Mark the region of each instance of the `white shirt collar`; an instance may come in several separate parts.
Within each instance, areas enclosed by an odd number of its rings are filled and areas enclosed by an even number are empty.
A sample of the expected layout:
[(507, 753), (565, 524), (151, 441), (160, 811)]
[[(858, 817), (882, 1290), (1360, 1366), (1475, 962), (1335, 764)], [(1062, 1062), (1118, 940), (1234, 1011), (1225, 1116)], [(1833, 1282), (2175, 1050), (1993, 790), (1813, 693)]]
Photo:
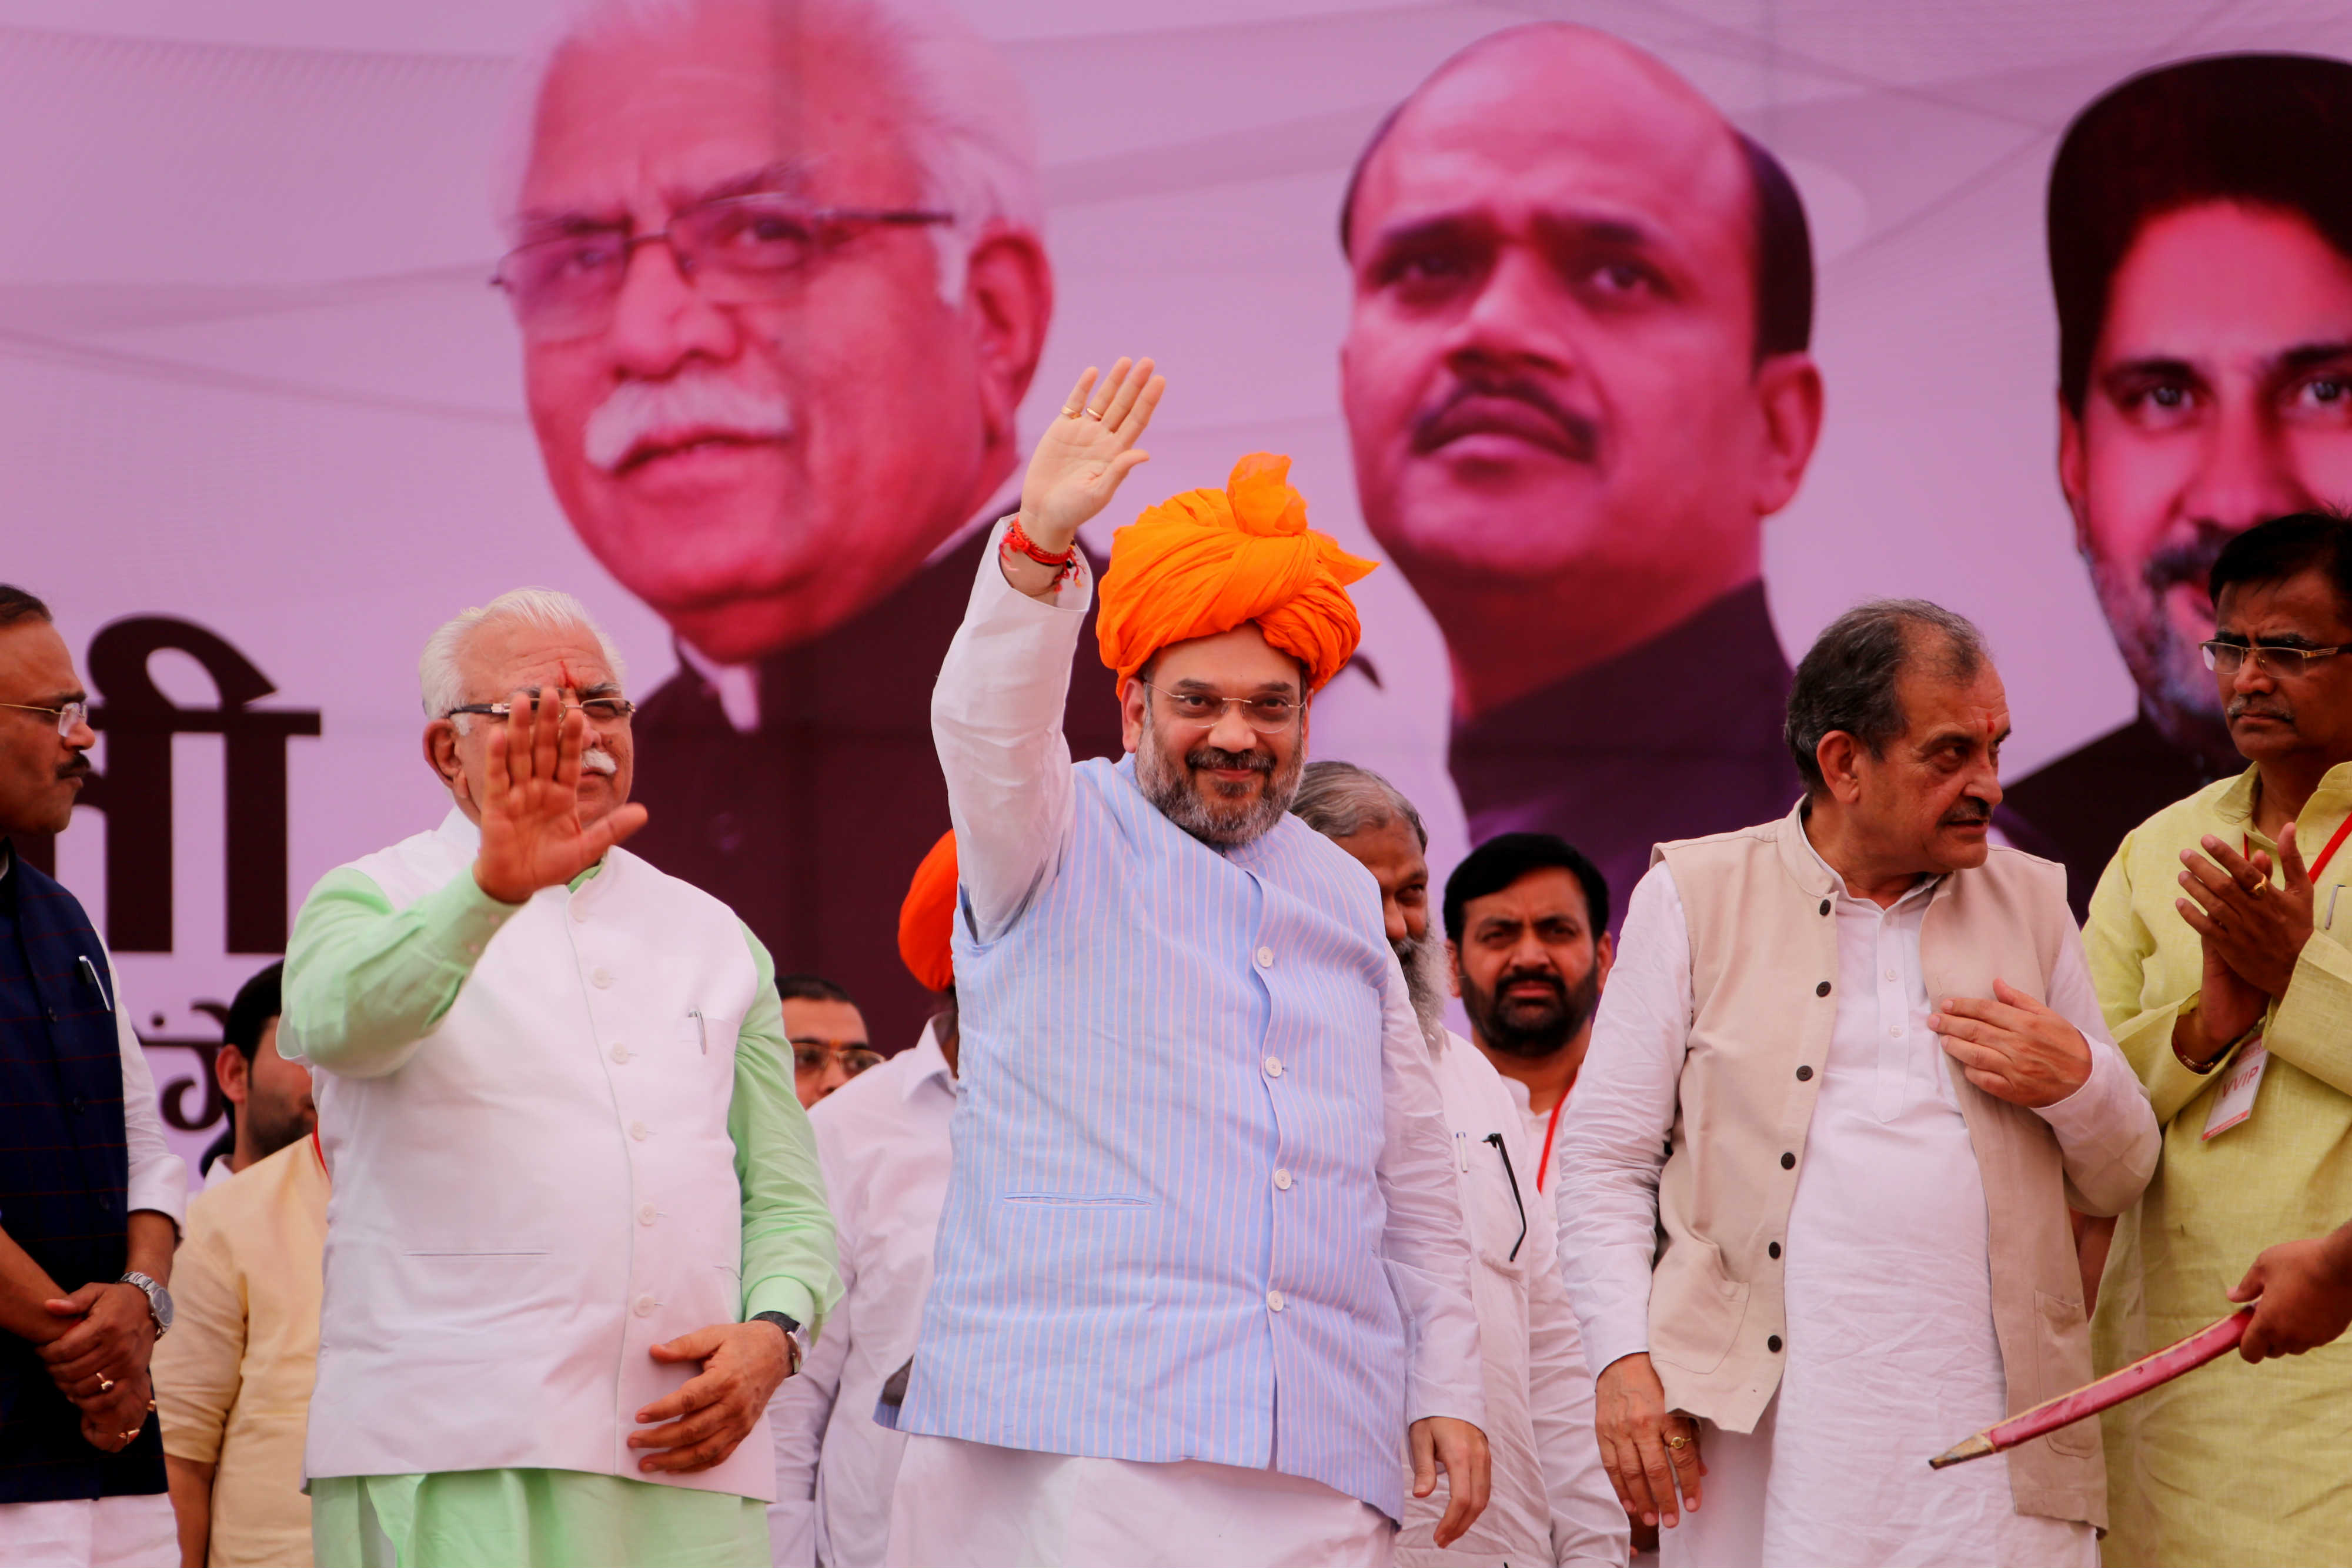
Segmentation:
[(908, 1053), (911, 1061), (901, 1085), (902, 1101), (908, 1100), (926, 1084), (937, 1079), (953, 1094), (955, 1088), (955, 1076), (936, 1037), (935, 1019), (926, 1023), (919, 1042)]
[[(1855, 899), (1850, 891), (1846, 879), (1822, 857), (1801, 822), (1799, 833), (1807, 852), (1829, 876), (1836, 897), (1843, 902), (1872, 903), (1875, 901)], [(1930, 896), (1945, 879), (1945, 874), (1940, 873), (1923, 877), (1885, 910), (1890, 913), (1915, 899)]]

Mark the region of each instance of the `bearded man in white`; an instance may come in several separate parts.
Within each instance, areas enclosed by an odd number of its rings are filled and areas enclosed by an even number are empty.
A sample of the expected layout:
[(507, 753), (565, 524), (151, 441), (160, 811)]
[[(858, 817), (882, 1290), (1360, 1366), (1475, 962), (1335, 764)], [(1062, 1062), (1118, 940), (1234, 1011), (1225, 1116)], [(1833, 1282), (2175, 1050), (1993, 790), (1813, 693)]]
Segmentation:
[(1954, 1440), (2090, 1379), (2090, 1345), (2068, 1210), (2110, 1215), (2135, 1202), (2156, 1166), (2159, 1133), (2146, 1096), (2105, 1033), (2057, 865), (1987, 841), (2009, 718), (2002, 685), (1974, 626), (1929, 602), (1898, 600), (1858, 606), (1827, 628), (1794, 674), (1784, 733), (1808, 793), (1778, 822), (1659, 847), (1632, 897), (1588, 1057), (1560, 1129), (1559, 1251), (1596, 1380), (1601, 1452), (1628, 1509), (1663, 1529), (1662, 1561), (1721, 1568), (1982, 1564), (2092, 1568), (2107, 1500), (2096, 1423), (2078, 1423), (1987, 1464), (1933, 1473), (1925, 1461)]
[(455, 801), (440, 826), (328, 874), (305, 902), (289, 947), (280, 1043), (315, 1069), (320, 1134), (331, 1179), (320, 1346), (305, 1460), (320, 1563), (499, 1568), (517, 1561), (748, 1567), (768, 1560), (764, 1503), (774, 1496), (763, 1408), (838, 1292), (832, 1233), (767, 953), (722, 904), (616, 847), (647, 815), (627, 800), (635, 757), (619, 659), (580, 605), (562, 594), (525, 589), (459, 615), (433, 636), (422, 660), (425, 758)]

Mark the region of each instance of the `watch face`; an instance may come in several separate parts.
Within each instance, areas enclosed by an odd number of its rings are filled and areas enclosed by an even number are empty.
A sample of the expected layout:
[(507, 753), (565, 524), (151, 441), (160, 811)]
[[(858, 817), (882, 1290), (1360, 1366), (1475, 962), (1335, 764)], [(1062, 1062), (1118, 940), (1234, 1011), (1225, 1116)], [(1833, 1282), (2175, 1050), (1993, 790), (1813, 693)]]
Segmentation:
[(168, 1289), (159, 1284), (154, 1287), (151, 1298), (151, 1304), (157, 1322), (159, 1333), (169, 1329), (173, 1324), (174, 1317), (173, 1302)]

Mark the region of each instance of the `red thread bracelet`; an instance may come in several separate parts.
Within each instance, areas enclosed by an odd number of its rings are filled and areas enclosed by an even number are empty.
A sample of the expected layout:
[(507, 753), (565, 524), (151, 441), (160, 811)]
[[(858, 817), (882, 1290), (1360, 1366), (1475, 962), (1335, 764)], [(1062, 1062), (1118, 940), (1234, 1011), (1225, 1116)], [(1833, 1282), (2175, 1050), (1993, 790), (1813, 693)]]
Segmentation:
[(1041, 565), (1067, 569), (1074, 563), (1076, 549), (1076, 543), (1058, 554), (1045, 551), (1025, 533), (1017, 514), (1012, 518), (1003, 547), (1008, 550), (1016, 550)]

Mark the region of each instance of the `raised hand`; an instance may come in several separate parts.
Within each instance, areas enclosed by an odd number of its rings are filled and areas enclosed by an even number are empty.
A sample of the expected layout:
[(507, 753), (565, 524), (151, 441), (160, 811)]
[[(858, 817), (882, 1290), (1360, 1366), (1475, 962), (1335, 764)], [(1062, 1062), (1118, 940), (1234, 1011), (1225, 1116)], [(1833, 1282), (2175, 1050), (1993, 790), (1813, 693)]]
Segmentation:
[(1080, 376), (1063, 409), (1039, 438), (1024, 482), (1021, 503), (1022, 529), (1045, 551), (1057, 552), (1067, 549), (1080, 526), (1107, 507), (1126, 475), (1149, 457), (1134, 445), (1150, 422), (1165, 388), (1165, 378), (1153, 374), (1153, 361), (1119, 359), (1097, 385), (1097, 370), (1091, 366)]
[(488, 734), (484, 797), (478, 802), (482, 840), (473, 873), (483, 892), (502, 903), (521, 904), (541, 889), (567, 883), (644, 824), (648, 815), (643, 806), (625, 802), (594, 824), (583, 824), (578, 790), (588, 722), (579, 707), (551, 689), (535, 699), (527, 691), (512, 694), (507, 721)]

